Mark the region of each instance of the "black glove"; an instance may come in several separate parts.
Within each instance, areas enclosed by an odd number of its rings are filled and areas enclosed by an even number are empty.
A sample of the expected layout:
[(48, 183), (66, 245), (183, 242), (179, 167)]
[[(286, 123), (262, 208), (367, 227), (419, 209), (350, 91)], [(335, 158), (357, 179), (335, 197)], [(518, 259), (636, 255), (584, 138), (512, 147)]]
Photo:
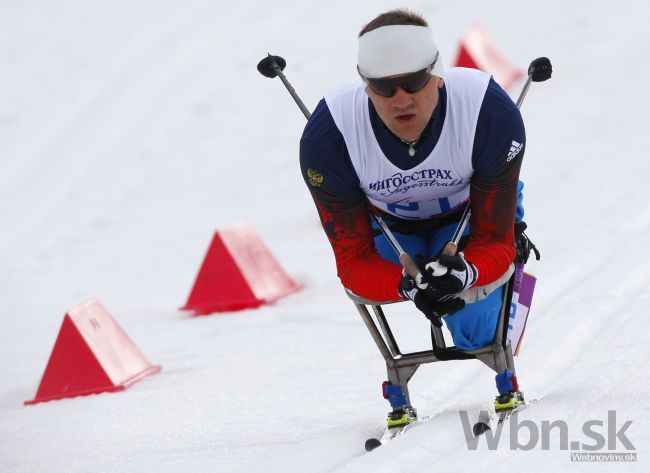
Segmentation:
[(465, 303), (462, 299), (456, 298), (451, 298), (444, 300), (437, 300), (429, 296), (425, 289), (420, 289), (414, 278), (404, 273), (399, 286), (399, 291), (404, 297), (413, 301), (418, 309), (437, 327), (442, 327), (441, 316), (456, 312), (464, 307)]
[(420, 289), (424, 289), (427, 295), (432, 299), (440, 301), (449, 299), (460, 293), (471, 286), (476, 282), (478, 275), (476, 268), (470, 263), (465, 260), (462, 252), (452, 255), (441, 254), (437, 260), (430, 260), (420, 255), (416, 255), (415, 260), (422, 274), (422, 283), (419, 285)]

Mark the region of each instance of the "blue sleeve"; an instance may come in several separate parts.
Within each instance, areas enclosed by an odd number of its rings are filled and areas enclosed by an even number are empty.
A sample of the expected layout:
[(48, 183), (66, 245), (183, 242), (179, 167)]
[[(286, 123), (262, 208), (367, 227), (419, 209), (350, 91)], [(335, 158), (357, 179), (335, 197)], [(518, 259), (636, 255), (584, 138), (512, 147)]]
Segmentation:
[(483, 285), (491, 283), (504, 273), (515, 257), (514, 232), (517, 204), (518, 178), (525, 149), (525, 130), (521, 116), (516, 106), (506, 93), (491, 79), (486, 92), (479, 114), (475, 135), (472, 159), (474, 169), (470, 189), (470, 200), (472, 211), (470, 223), (471, 230), (468, 242), (464, 251), (465, 257), (475, 265), (479, 274), (476, 284)]
[(521, 115), (516, 105), (506, 92), (491, 78), (479, 114), (474, 142), (472, 159), (475, 175), (483, 177), (492, 177), (503, 176), (512, 168), (517, 166), (522, 157), (525, 144), (525, 129)]
[(359, 179), (353, 166), (343, 137), (336, 125), (324, 99), (318, 104), (307, 124), (300, 142), (300, 164), (303, 177), (314, 199), (319, 203), (337, 203), (339, 209), (358, 206), (365, 198), (360, 186)]

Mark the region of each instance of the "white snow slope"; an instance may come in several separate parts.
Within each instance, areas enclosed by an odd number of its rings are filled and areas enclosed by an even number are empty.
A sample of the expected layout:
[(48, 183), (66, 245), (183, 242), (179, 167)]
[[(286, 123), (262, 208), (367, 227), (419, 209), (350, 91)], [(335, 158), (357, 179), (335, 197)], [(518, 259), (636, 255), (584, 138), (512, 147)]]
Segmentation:
[[(261, 78), (254, 66), (269, 51), (288, 59), (287, 75), (310, 109), (333, 86), (355, 80), (356, 33), (374, 14), (401, 5), (393, 1), (337, 2), (250, 2), (115, 0), (109, 2), (24, 0), (0, 5), (0, 472), (402, 472), (648, 470), (650, 454), (649, 312), (650, 256), (644, 247), (650, 227), (650, 163), (647, 158), (649, 7), (641, 1), (412, 1), (407, 4), (429, 18), (448, 66), (454, 59), (459, 39), (469, 25), (478, 21), (520, 68), (539, 56), (550, 56), (555, 70), (552, 80), (532, 86), (522, 110), (529, 134), (523, 172), (529, 233), (544, 255), (528, 266), (540, 279), (521, 356), (516, 360), (521, 386), (534, 403), (518, 416), (541, 427), (543, 421), (563, 420), (569, 426), (569, 439), (594, 444), (581, 431), (587, 420), (606, 421), (609, 409), (617, 412), (617, 429), (632, 420), (626, 434), (639, 454), (637, 463), (573, 462), (555, 430), (548, 448), (510, 449), (507, 428), (495, 452), (482, 441), (475, 452), (467, 448), (458, 412), (489, 407), (494, 394), (493, 373), (476, 361), (423, 366), (411, 382), (412, 400), (421, 414), (436, 417), (385, 448), (366, 455), (363, 441), (381, 430), (388, 407), (379, 390), (386, 373), (383, 360), (336, 277), (331, 251), (299, 172), (297, 150), (304, 119), (279, 81)], [(33, 398), (65, 312), (92, 297), (99, 298), (147, 357), (164, 369), (120, 393), (83, 397), (24, 407), (21, 402)], [(184, 303), (214, 230), (241, 221), (252, 223), (287, 271), (307, 288), (261, 309), (194, 318), (176, 309)], [(427, 348), (427, 324), (415, 309), (401, 303), (389, 312), (407, 349)], [(528, 430), (522, 428), (519, 442), (525, 445)], [(619, 441), (613, 450), (627, 452)]]

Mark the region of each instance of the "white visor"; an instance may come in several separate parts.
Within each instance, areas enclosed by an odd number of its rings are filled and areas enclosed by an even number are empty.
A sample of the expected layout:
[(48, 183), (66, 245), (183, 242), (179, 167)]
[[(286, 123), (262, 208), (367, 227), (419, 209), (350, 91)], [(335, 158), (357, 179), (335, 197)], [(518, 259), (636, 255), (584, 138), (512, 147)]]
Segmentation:
[(361, 75), (367, 78), (380, 78), (400, 74), (416, 72), (431, 65), (438, 56), (431, 73), (439, 77), (443, 77), (443, 71), (442, 62), (430, 28), (421, 26), (407, 25), (392, 25), (381, 27), (366, 33), (359, 38), (358, 61), (358, 69)]

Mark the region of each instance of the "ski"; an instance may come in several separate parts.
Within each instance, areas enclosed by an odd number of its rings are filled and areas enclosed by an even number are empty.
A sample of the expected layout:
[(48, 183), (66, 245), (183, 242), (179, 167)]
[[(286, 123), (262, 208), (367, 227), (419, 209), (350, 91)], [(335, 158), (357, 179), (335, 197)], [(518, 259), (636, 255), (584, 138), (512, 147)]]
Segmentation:
[(426, 416), (401, 426), (388, 428), (384, 431), (382, 436), (378, 438), (374, 437), (367, 439), (365, 443), (365, 450), (369, 452), (393, 440), (397, 437), (402, 435), (417, 425), (429, 421), (432, 417)]
[[(526, 408), (532, 403), (536, 402), (536, 399), (524, 402), (523, 399), (520, 404), (515, 405), (513, 408), (495, 412), (486, 418), (479, 417), (479, 419), (473, 426), (473, 433), (475, 437), (484, 433), (488, 430), (492, 430), (509, 419), (514, 414)], [(481, 414), (487, 413), (485, 411)]]

